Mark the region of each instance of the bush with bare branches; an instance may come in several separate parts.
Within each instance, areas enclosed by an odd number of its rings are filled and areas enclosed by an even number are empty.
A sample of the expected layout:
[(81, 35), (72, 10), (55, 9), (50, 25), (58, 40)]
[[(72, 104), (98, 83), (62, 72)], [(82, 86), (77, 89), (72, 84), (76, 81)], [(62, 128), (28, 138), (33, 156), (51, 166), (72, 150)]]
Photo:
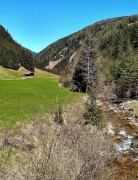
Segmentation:
[(75, 122), (69, 123), (67, 122), (61, 126), (56, 124), (48, 125), (43, 121), (39, 119), (33, 121), (33, 123), (29, 125), (23, 125), (19, 128), (11, 131), (10, 133), (6, 133), (6, 136), (3, 136), (3, 146), (1, 143), (0, 160), (0, 179), (19, 180), (17, 179), (24, 180), (84, 180), (84, 179), (91, 180), (108, 179), (107, 175), (104, 170), (110, 169), (109, 166), (113, 157), (113, 154), (111, 150), (111, 143), (107, 141), (103, 132), (98, 130), (94, 127), (90, 126), (83, 126)]

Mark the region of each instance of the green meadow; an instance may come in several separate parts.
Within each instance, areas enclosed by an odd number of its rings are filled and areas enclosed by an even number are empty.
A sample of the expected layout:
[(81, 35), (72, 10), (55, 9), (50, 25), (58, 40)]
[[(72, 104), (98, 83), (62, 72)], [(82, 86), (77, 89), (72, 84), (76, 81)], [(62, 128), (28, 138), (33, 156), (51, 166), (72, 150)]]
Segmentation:
[(54, 77), (42, 78), (32, 78), (16, 80), (0, 80), (0, 126), (2, 127), (9, 126), (14, 123), (18, 121), (24, 121), (29, 120), (34, 116), (44, 115), (45, 114), (53, 111), (56, 110), (57, 105), (59, 104), (63, 106), (70, 103), (81, 95), (77, 94), (79, 93), (73, 93), (68, 90), (68, 89), (61, 87), (60, 88), (58, 84), (59, 80), (59, 77), (53, 76)]
[(23, 77), (23, 75), (17, 71), (11, 69), (5, 68), (1, 66), (0, 67), (0, 80), (3, 79), (19, 79)]

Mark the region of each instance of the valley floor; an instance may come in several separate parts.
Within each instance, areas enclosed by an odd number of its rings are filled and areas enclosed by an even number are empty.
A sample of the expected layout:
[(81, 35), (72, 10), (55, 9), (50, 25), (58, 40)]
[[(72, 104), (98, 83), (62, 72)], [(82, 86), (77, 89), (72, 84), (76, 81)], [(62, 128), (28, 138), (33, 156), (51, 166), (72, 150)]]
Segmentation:
[[(99, 176), (97, 175), (98, 180), (104, 180), (105, 178), (108, 180), (136, 180), (138, 173), (138, 122), (134, 113), (127, 105), (123, 103), (119, 105), (113, 104), (108, 101), (100, 99), (98, 102), (102, 108), (107, 122), (107, 129), (103, 131), (100, 131), (91, 126), (82, 127), (78, 122), (84, 117), (82, 116), (84, 109), (82, 102), (82, 95), (69, 92), (67, 89), (59, 87), (57, 79), (29, 79), (21, 81), (8, 81), (10, 95), (6, 95), (8, 99), (2, 102), (12, 102), (17, 103), (16, 100), (21, 103), (21, 108), (17, 110), (19, 114), (21, 112), (23, 103), (40, 102), (36, 105), (47, 108), (50, 106), (49, 113), (53, 108), (57, 109), (57, 104), (66, 105), (63, 113), (65, 124), (61, 125), (55, 124), (53, 114), (46, 116), (47, 121), (43, 116), (38, 116), (38, 112), (36, 110), (34, 118), (32, 122), (23, 123), (17, 124), (11, 131), (11, 128), (7, 129), (6, 135), (2, 135), (1, 144), (1, 155), (0, 164), (1, 168), (5, 168), (7, 175), (1, 172), (4, 180), (8, 175), (11, 180), (15, 176), (24, 178), (24, 175), (36, 177), (35, 171), (39, 170), (42, 176), (56, 177), (60, 180), (60, 176), (70, 180), (69, 176), (74, 178), (83, 166), (81, 158), (91, 158), (93, 163), (95, 159), (96, 167), (93, 173), (95, 172), (99, 172)], [(41, 172), (39, 165), (40, 162), (45, 163), (48, 174), (42, 174), (46, 172)], [(71, 170), (72, 174), (64, 174), (62, 170), (70, 167), (74, 165), (74, 170)], [(0, 81), (3, 86), (3, 93), (6, 91), (7, 81)], [(54, 102), (52, 108), (50, 105), (52, 101), (48, 102), (49, 97), (53, 98)], [(9, 114), (9, 109), (14, 106), (7, 106), (6, 110)], [(14, 167), (11, 175), (9, 170), (13, 165)], [(47, 159), (45, 159), (41, 156), (44, 152)], [(111, 151), (111, 143), (115, 144), (114, 147)], [(127, 103), (131, 108), (134, 103)], [(11, 98), (11, 93), (13, 93), (11, 101), (7, 101)], [(52, 175), (51, 167), (55, 171)], [(22, 159), (19, 165), (18, 158)], [(134, 101), (136, 107), (138, 101)], [(30, 168), (28, 173), (26, 166)], [(85, 153), (78, 156), (78, 153), (81, 153)], [(116, 155), (112, 157), (112, 156), (116, 151)], [(23, 167), (23, 172), (19, 168)], [(17, 98), (15, 95), (15, 87)], [(47, 91), (47, 95), (43, 93)], [(27, 105), (25, 109), (29, 109)], [(42, 148), (46, 147), (46, 151)], [(22, 160), (26, 165), (22, 164)], [(28, 174), (20, 174), (25, 172)], [(106, 164), (108, 160), (110, 163)], [(28, 93), (27, 99), (25, 98)], [(48, 91), (49, 87), (51, 91)], [(21, 95), (24, 95), (22, 99)], [(14, 114), (14, 111), (10, 112)], [(103, 148), (106, 150), (103, 152)], [(105, 153), (103, 157), (102, 153)], [(18, 173), (16, 172), (18, 168)], [(40, 154), (41, 150), (42, 154)]]
[[(36, 69), (36, 77), (32, 78), (26, 78), (22, 76), (17, 80), (0, 80), (0, 124), (1, 128), (9, 129), (19, 122), (20, 125), (25, 123), (25, 126), (30, 128), (30, 120), (37, 118), (43, 119), (46, 123), (52, 124), (52, 127), (48, 126), (53, 132), (53, 119), (51, 122), (51, 116), (52, 112), (56, 111), (58, 106), (64, 107), (64, 115), (65, 121), (69, 127), (63, 126), (63, 131), (67, 131), (64, 129), (69, 128), (73, 129), (75, 124), (71, 125), (68, 120), (74, 123), (81, 120), (83, 111), (82, 104), (84, 103), (82, 100), (83, 95), (79, 93), (72, 93), (67, 89), (59, 86), (59, 77), (48, 73), (46, 78), (46, 73), (40, 70)], [(102, 108), (107, 122), (107, 129), (103, 141), (104, 143), (105, 139), (110, 140), (114, 142), (114, 149), (117, 153), (117, 157), (112, 164), (115, 168), (113, 179), (122, 180), (136, 180), (138, 175), (138, 120), (136, 119), (138, 114), (138, 100), (132, 101), (118, 105), (112, 104), (111, 102), (101, 99), (100, 98)], [(31, 144), (26, 147), (22, 147), (23, 143), (19, 139), (21, 138), (19, 135), (18, 141), (10, 138), (10, 143), (8, 146), (8, 151), (13, 151), (13, 148), (19, 150), (19, 153), (22, 153), (22, 149), (27, 148), (35, 148)], [(68, 115), (68, 107), (72, 107), (72, 112)], [(84, 128), (77, 125), (75, 130), (77, 134), (77, 128)], [(112, 174), (112, 168), (110, 165), (109, 170)], [(62, 130), (59, 126), (54, 126), (60, 130)], [(79, 102), (79, 105), (75, 105), (76, 102)], [(33, 142), (36, 137), (32, 137)], [(95, 130), (92, 130), (95, 136)], [(3, 153), (7, 153), (7, 146), (5, 152)], [(2, 162), (0, 159), (0, 167)], [(100, 162), (103, 159), (99, 159)], [(52, 119), (54, 118), (52, 114)], [(25, 131), (25, 136), (27, 135)], [(76, 135), (75, 133), (73, 139)], [(104, 132), (100, 132), (104, 134)], [(39, 148), (42, 146), (38, 146)], [(11, 153), (13, 156), (15, 158), (13, 154)]]
[(0, 80), (0, 126), (3, 127), (9, 126), (13, 124), (17, 121), (29, 120), (30, 119), (34, 116), (39, 115), (43, 115), (47, 113), (56, 109), (57, 105), (63, 105), (67, 104), (71, 102), (77, 98), (81, 97), (81, 95), (77, 93), (73, 93), (68, 90), (68, 89), (61, 87), (58, 86), (59, 77), (48, 77), (46, 78), (33, 78), (18, 80)]

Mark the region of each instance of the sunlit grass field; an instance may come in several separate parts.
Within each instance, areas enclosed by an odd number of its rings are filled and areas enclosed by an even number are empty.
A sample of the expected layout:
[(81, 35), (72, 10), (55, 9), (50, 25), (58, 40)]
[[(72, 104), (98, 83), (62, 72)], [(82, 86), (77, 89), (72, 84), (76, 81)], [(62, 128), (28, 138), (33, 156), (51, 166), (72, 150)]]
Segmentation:
[(53, 77), (49, 78), (31, 78), (19, 80), (0, 80), (0, 126), (3, 127), (13, 124), (18, 121), (29, 120), (35, 115), (41, 115), (55, 110), (57, 106), (57, 104), (59, 104), (63, 106), (71, 102), (80, 96), (78, 93), (73, 93), (68, 90), (68, 89), (60, 87), (58, 85), (59, 78), (57, 77)]
[(17, 71), (11, 69), (5, 68), (1, 66), (0, 67), (0, 80), (3, 79), (19, 79), (23, 77), (24, 76)]

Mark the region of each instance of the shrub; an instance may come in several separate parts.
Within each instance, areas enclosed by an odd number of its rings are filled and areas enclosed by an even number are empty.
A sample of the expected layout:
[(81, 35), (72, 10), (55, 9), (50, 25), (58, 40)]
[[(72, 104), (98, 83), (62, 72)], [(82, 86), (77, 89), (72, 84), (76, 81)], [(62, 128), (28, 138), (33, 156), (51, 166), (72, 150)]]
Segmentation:
[[(1, 164), (0, 175), (1, 179), (7, 179), (11, 180), (16, 179), (39, 179), (46, 180), (50, 179), (63, 180), (73, 180), (91, 179), (96, 180), (105, 179), (111, 179), (108, 175), (104, 173), (106, 169), (110, 170), (109, 165), (113, 157), (113, 154), (111, 150), (111, 144), (106, 140), (103, 132), (96, 129), (96, 128), (79, 125), (77, 123), (62, 125), (64, 126), (52, 125), (48, 125), (39, 119), (31, 125), (26, 125), (21, 128), (18, 131), (10, 133), (10, 135), (7, 140), (10, 142), (17, 143), (20, 148), (22, 144), (31, 144), (33, 148), (31, 149), (25, 149), (8, 146), (1, 148), (0, 155), (0, 160)], [(5, 163), (4, 159), (9, 159), (10, 163)]]
[(88, 101), (88, 103), (86, 105), (86, 112), (84, 114), (85, 124), (91, 124), (95, 126), (96, 126), (101, 129), (105, 127), (105, 124), (102, 111), (100, 107), (100, 106), (97, 105), (95, 96), (92, 94), (90, 94), (88, 98), (89, 98)]

